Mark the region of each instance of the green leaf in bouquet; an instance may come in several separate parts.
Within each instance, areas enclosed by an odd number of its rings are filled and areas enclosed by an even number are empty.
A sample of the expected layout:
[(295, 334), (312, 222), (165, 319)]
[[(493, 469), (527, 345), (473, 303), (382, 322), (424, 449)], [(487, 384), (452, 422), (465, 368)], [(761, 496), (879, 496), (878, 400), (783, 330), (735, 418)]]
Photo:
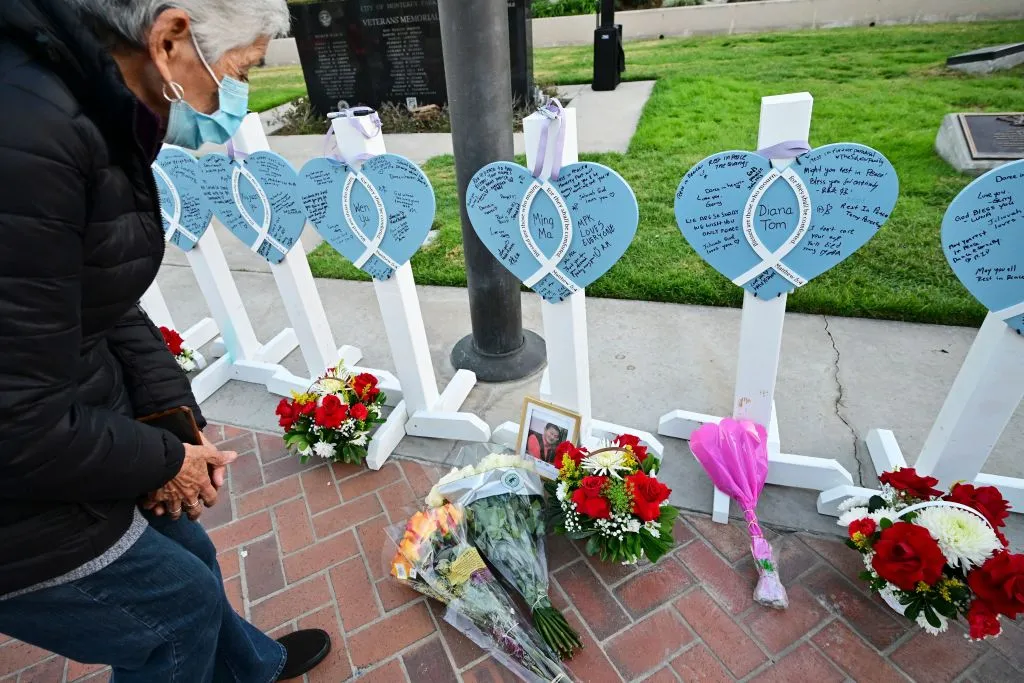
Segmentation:
[(939, 617), (935, 612), (930, 605), (924, 605), (924, 614), (927, 621), (932, 627), (937, 628), (941, 628), (941, 621)]
[(949, 602), (940, 599), (932, 603), (933, 608), (941, 615), (949, 619), (956, 619), (957, 613), (956, 607)]
[(870, 514), (878, 510), (886, 507), (886, 503), (882, 497), (878, 495), (874, 495), (869, 498), (868, 505), (868, 510)]
[(874, 581), (874, 576), (871, 571), (865, 570), (859, 573), (858, 577), (862, 580), (869, 582)]
[(887, 518), (882, 518), (879, 523), (879, 527), (883, 530), (887, 529), (893, 526), (893, 521)]
[(904, 615), (911, 620), (915, 622), (921, 611), (921, 607), (920, 603), (916, 602), (911, 602), (906, 608)]

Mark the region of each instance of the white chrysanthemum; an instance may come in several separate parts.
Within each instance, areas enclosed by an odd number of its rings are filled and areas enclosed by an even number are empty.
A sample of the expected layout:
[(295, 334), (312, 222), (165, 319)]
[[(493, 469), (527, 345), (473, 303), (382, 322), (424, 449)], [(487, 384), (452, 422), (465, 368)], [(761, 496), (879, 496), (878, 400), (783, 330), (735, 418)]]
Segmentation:
[(599, 453), (587, 455), (582, 462), (582, 466), (584, 470), (598, 476), (611, 476), (615, 478), (620, 478), (619, 470), (629, 470), (624, 461), (624, 454), (620, 451), (608, 451)]
[(320, 457), (326, 459), (333, 458), (336, 452), (335, 445), (327, 442), (319, 441), (313, 445), (313, 451)]
[(185, 352), (175, 357), (179, 368), (185, 372), (190, 372), (196, 369), (196, 364)]
[(637, 533), (640, 531), (641, 527), (640, 521), (634, 518), (631, 518), (626, 522), (625, 529), (628, 533)]
[(568, 482), (560, 481), (556, 488), (556, 496), (557, 500), (561, 501), (565, 500), (568, 494), (568, 490), (569, 486)]
[(880, 523), (882, 519), (888, 519), (894, 523), (899, 520), (897, 511), (890, 508), (883, 508), (869, 513), (867, 507), (857, 507), (848, 510), (841, 515), (837, 521), (837, 525), (844, 527), (848, 527), (853, 522), (865, 518), (873, 519), (876, 523)]
[(367, 445), (369, 438), (369, 432), (362, 432), (356, 436), (351, 440), (351, 444), (357, 446), (363, 446)]
[(318, 383), (318, 388), (321, 393), (335, 395), (341, 393), (345, 385), (341, 380), (333, 378), (323, 378)]
[(842, 513), (850, 510), (854, 508), (867, 508), (869, 502), (868, 499), (861, 497), (854, 496), (846, 499), (839, 504), (837, 508), (838, 512)]
[(307, 444), (304, 448), (300, 449), (298, 452), (300, 456), (308, 456), (312, 455), (313, 451), (311, 446)]
[(925, 508), (918, 513), (915, 523), (927, 529), (938, 544), (949, 565), (967, 570), (974, 566), (981, 565), (1001, 544), (993, 531), (983, 519), (976, 515), (961, 509), (941, 506)]
[(916, 617), (916, 623), (930, 635), (937, 635), (946, 631), (948, 627), (948, 619), (940, 614), (936, 612), (935, 615), (938, 619), (940, 623), (940, 626), (936, 628), (929, 623), (923, 612)]
[(645, 523), (642, 527), (645, 529), (656, 539), (660, 538), (661, 533), (660, 528), (660, 524), (657, 520), (653, 520)]

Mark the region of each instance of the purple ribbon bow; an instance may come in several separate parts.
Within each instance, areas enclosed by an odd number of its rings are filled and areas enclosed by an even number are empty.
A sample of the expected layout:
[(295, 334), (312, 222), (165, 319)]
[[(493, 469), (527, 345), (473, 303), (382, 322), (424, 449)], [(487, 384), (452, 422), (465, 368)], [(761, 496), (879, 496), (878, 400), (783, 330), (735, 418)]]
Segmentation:
[(534, 178), (540, 178), (545, 163), (549, 132), (551, 125), (558, 125), (558, 130), (550, 174), (551, 178), (557, 180), (562, 166), (562, 157), (566, 133), (565, 129), (564, 108), (558, 99), (552, 98), (542, 107), (538, 109), (539, 113), (543, 114), (545, 118), (539, 142), (533, 172)]
[(805, 140), (788, 140), (758, 150), (754, 153), (770, 160), (790, 159), (795, 158), (810, 151), (809, 143)]
[[(360, 106), (342, 110), (338, 112), (333, 112), (328, 115), (329, 119), (344, 117), (352, 127), (356, 129), (365, 139), (371, 139), (381, 133), (382, 123), (377, 112), (370, 107)], [(344, 156), (338, 146), (332, 125), (324, 139), (325, 149), (324, 155), (345, 163), (351, 167), (376, 156), (369, 153), (362, 153), (350, 158)], [(369, 133), (360, 122), (367, 117), (372, 125)]]

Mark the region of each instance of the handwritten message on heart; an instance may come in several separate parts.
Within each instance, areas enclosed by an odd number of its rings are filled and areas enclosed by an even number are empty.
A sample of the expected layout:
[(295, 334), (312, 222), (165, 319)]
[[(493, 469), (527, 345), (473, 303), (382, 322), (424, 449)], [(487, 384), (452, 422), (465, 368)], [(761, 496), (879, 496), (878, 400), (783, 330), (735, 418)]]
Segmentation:
[(593, 282), (613, 266), (626, 251), (636, 232), (639, 216), (636, 198), (626, 181), (610, 168), (591, 162), (574, 163), (561, 168), (558, 178), (541, 183), (524, 167), (508, 162), (494, 162), (480, 169), (472, 179), (467, 192), (466, 207), (474, 229), (482, 241), (502, 264), (547, 301), (556, 303)]
[(152, 167), (158, 191), (162, 221), (166, 240), (185, 251), (191, 250), (203, 235), (210, 223), (213, 211), (200, 189), (199, 180), (199, 163), (191, 154), (178, 147), (164, 146)]
[(990, 171), (975, 180), (960, 192), (946, 211), (941, 227), (941, 240), (946, 257), (956, 275), (972, 295), (1014, 329), (1024, 335), (1024, 160), (1010, 163)]
[(687, 173), (676, 192), (675, 213), (681, 232), (695, 251), (720, 273), (760, 298), (771, 298), (793, 290), (837, 265), (866, 243), (888, 219), (898, 198), (898, 179), (891, 163), (879, 152), (863, 145), (845, 143), (822, 146), (798, 157), (796, 162), (782, 171), (774, 169), (769, 159), (747, 151), (724, 152), (704, 159)]
[(359, 171), (338, 160), (324, 157), (313, 159), (304, 166), (300, 174), (299, 195), (308, 217), (328, 244), (375, 279), (388, 280), (396, 269), (408, 262), (426, 239), (432, 225), (436, 208), (434, 192), (425, 174), (411, 161), (399, 155), (383, 154), (367, 160)]
[(200, 180), (203, 192), (218, 219), (245, 244), (272, 263), (280, 263), (300, 237), (306, 221), (306, 217), (298, 192), (298, 175), (284, 158), (272, 152), (262, 151), (254, 153), (243, 160), (232, 160), (222, 154), (210, 154), (200, 160)]

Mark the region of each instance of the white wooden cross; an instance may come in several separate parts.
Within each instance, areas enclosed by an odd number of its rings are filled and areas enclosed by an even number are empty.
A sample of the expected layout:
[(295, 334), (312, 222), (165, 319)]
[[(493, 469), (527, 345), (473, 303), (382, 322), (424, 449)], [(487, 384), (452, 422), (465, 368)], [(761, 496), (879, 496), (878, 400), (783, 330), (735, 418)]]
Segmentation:
[[(740, 342), (732, 417), (752, 420), (767, 427), (769, 467), (767, 483), (822, 491), (854, 483), (850, 474), (837, 460), (782, 453), (774, 400), (787, 298), (785, 294), (770, 300), (763, 300), (744, 290), (740, 330)], [(762, 98), (757, 149), (761, 149), (789, 140), (808, 140), (813, 100), (808, 92)], [(675, 410), (660, 417), (658, 434), (686, 439), (701, 425), (721, 421), (721, 417), (683, 410)], [(724, 523), (728, 521), (730, 498), (716, 488), (712, 516), (715, 522)], [(793, 160), (773, 160), (772, 166), (780, 170), (789, 166)]]
[[(548, 364), (541, 382), (541, 394), (543, 399), (581, 415), (581, 444), (592, 448), (596, 443), (627, 433), (637, 436), (660, 458), (664, 448), (655, 436), (648, 432), (593, 418), (591, 396), (585, 290), (580, 289), (559, 303), (541, 302), (542, 316)], [(535, 112), (523, 120), (528, 169), (534, 168), (544, 126), (549, 124), (545, 114)], [(562, 164), (567, 165), (578, 161), (578, 146), (576, 112), (572, 107), (563, 110), (559, 125), (566, 125), (562, 155)], [(495, 429), (493, 440), (513, 448), (518, 441), (520, 425), (514, 422), (505, 422)], [(554, 154), (547, 154), (542, 176), (549, 173)], [(548, 135), (548, 147), (557, 144), (558, 135)]]
[[(403, 398), (373, 437), (367, 462), (371, 468), (377, 469), (390, 452), (405, 435), (465, 441), (486, 442), (492, 437), (490, 427), (476, 415), (458, 411), (477, 382), (475, 372), (459, 369), (443, 392), (439, 392), (411, 265), (407, 262), (397, 268), (389, 280), (372, 280)], [(360, 116), (353, 121), (345, 117), (335, 117), (331, 125), (339, 150), (344, 158), (350, 160), (355, 169), (361, 169), (363, 161), (386, 152), (383, 133), (364, 135), (354, 126), (371, 124), (370, 116)], [(391, 448), (382, 445), (376, 455), (371, 449), (378, 444), (389, 444)]]
[[(1024, 397), (1024, 337), (1008, 326), (1001, 315), (989, 313), (977, 335), (934, 423), (914, 466), (919, 474), (936, 477), (940, 488), (948, 488), (957, 481), (972, 482), (979, 486), (996, 486), (1017, 512), (1024, 513), (1024, 479), (986, 474), (982, 469), (1005, 428)], [(907, 464), (893, 431), (873, 428), (866, 439), (874, 468), (879, 474)], [(820, 493), (817, 507), (821, 514), (837, 515), (836, 506), (849, 496), (870, 496), (875, 490), (841, 486)]]

